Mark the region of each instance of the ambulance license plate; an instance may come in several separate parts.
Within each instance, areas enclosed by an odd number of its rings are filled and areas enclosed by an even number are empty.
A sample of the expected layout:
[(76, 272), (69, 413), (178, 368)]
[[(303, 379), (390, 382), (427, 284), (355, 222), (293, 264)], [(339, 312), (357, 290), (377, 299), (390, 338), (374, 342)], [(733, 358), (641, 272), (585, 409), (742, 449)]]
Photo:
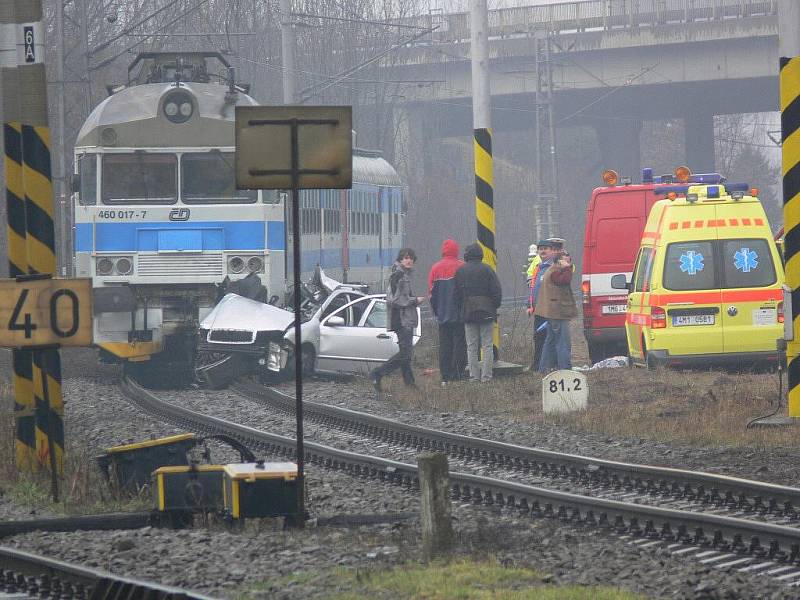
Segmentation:
[(711, 314), (706, 315), (695, 315), (673, 316), (672, 321), (673, 326), (711, 325), (714, 325), (715, 321), (715, 315)]
[(615, 304), (611, 305), (602, 305), (601, 310), (602, 314), (622, 314), (626, 312), (627, 308), (627, 304)]

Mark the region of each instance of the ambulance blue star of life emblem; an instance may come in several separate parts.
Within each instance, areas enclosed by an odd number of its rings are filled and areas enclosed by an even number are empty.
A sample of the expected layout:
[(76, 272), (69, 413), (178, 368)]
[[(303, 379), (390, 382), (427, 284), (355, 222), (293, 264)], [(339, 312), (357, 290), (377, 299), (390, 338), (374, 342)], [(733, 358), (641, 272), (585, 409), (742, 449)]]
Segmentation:
[(680, 256), (680, 267), (681, 271), (690, 275), (694, 275), (703, 270), (704, 268), (704, 258), (701, 253), (690, 250)]
[(734, 264), (737, 269), (745, 273), (749, 273), (752, 270), (756, 269), (758, 265), (758, 254), (746, 247), (744, 247), (734, 253)]

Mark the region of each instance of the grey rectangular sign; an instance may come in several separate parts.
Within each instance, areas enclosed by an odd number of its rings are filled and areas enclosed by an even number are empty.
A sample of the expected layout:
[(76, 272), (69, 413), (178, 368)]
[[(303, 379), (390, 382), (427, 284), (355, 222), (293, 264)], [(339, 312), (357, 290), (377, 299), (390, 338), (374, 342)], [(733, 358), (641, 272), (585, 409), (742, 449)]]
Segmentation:
[(292, 189), (292, 127), (297, 127), (297, 169), (299, 188), (343, 189), (352, 187), (352, 106), (237, 106), (235, 110), (235, 160), (236, 184), (238, 189)]

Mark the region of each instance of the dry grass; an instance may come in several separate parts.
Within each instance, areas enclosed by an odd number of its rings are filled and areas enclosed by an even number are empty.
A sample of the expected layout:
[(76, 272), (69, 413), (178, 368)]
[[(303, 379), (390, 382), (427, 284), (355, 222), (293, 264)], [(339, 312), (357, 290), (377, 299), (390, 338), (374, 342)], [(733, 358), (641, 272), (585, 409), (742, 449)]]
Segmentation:
[(86, 448), (73, 444), (68, 444), (64, 475), (59, 484), (61, 501), (57, 504), (53, 503), (50, 496), (50, 471), (27, 473), (18, 471), (15, 464), (15, 434), (13, 412), (13, 387), (6, 381), (0, 381), (0, 494), (4, 494), (21, 505), (66, 514), (82, 514), (128, 510), (139, 510), (149, 506), (150, 498), (129, 498), (112, 493), (95, 466), (95, 461)]
[[(744, 374), (721, 371), (684, 371), (632, 369), (608, 369), (588, 373), (590, 391), (589, 409), (568, 415), (544, 416), (541, 405), (541, 380), (537, 374), (530, 373), (495, 379), (490, 385), (459, 381), (440, 389), (439, 384), (435, 327), (429, 327), (415, 354), (415, 368), (418, 374), (419, 393), (406, 389), (396, 377), (385, 383), (389, 399), (397, 405), (431, 411), (467, 411), (500, 416), (523, 422), (550, 423), (578, 431), (588, 431), (612, 437), (638, 438), (700, 446), (728, 446), (761, 448), (781, 446), (797, 447), (797, 428), (745, 429), (749, 419), (771, 412), (778, 395), (777, 374)], [(514, 322), (508, 316), (503, 338), (502, 353), (504, 359), (526, 365), (531, 361), (531, 337), (528, 320), (524, 317)], [(578, 322), (574, 322), (572, 331), (574, 364), (579, 365), (588, 363), (585, 341)]]

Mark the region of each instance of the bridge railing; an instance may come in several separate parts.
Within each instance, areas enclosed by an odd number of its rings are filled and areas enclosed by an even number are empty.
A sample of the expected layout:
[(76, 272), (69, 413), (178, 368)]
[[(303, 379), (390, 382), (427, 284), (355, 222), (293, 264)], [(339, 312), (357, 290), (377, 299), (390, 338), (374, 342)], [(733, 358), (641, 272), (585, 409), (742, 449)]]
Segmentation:
[[(583, 0), (545, 5), (498, 9), (489, 11), (490, 38), (527, 37), (538, 29), (558, 33), (624, 29), (642, 27), (654, 27), (671, 24), (706, 22), (777, 15), (778, 0)], [(470, 40), (470, 13), (459, 13), (426, 15), (403, 21), (422, 27), (437, 27), (427, 42), (446, 43), (466, 41)]]

